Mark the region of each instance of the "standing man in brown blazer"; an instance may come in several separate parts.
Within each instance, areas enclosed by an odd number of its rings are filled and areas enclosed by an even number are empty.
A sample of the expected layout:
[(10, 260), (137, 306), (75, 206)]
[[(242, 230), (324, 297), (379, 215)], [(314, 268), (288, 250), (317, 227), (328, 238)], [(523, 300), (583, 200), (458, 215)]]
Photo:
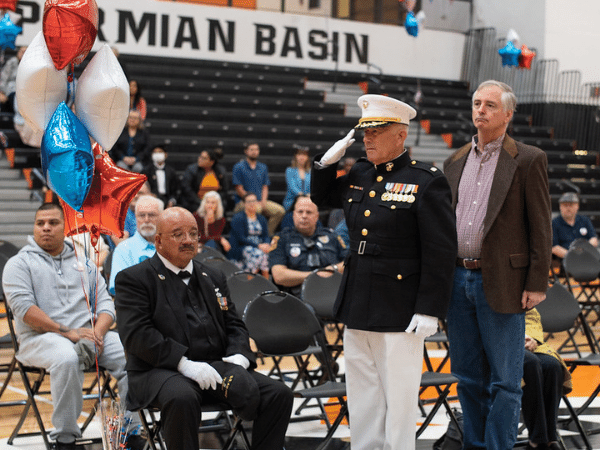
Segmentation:
[(516, 97), (509, 85), (491, 80), (481, 84), (473, 95), (472, 116), (477, 132), (471, 143), (461, 148), (444, 162), (445, 173), (451, 188), (457, 218), (458, 254), (453, 290), (447, 319), (448, 323), (452, 372), (459, 380), (458, 393), (464, 415), (464, 449), (511, 450), (516, 440), (522, 390), (521, 385), (524, 339), (524, 313), (545, 299), (551, 256), (551, 209), (547, 173), (547, 157), (540, 149), (513, 140), (506, 132), (516, 107)]

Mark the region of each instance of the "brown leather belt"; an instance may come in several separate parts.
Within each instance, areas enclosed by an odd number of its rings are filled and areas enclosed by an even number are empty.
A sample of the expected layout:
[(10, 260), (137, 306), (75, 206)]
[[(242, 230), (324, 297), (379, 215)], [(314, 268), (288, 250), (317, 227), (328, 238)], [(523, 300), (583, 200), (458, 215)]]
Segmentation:
[(459, 267), (463, 267), (470, 270), (480, 270), (481, 268), (481, 259), (465, 258), (456, 258), (456, 265)]

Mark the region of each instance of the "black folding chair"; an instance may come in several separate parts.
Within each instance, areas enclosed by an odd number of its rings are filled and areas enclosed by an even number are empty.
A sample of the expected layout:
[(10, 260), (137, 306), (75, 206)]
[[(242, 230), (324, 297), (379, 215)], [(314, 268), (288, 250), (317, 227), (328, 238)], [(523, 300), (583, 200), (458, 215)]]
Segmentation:
[[(242, 419), (236, 416), (228, 405), (224, 403), (208, 403), (201, 406), (202, 414), (218, 413), (215, 418), (208, 420), (203, 419), (197, 432), (202, 433), (215, 432), (221, 441), (222, 450), (228, 450), (234, 448), (233, 446), (241, 441), (245, 449), (249, 450), (251, 446), (249, 439), (243, 425)], [(167, 449), (162, 432), (162, 427), (160, 417), (160, 409), (150, 407), (139, 410), (139, 414), (143, 429), (144, 429), (149, 449), (158, 450), (165, 450)], [(224, 433), (228, 434), (226, 438), (220, 437)]]
[[(41, 435), (47, 450), (52, 450), (53, 446), (49, 441), (44, 422), (36, 401), (36, 396), (49, 394), (41, 389), (47, 374), (45, 369), (38, 367), (25, 365), (15, 358), (15, 365), (20, 374), (23, 385), (28, 399), (11, 402), (11, 406), (23, 405), (24, 407), (18, 422), (7, 441), (8, 445), (13, 445), (15, 438)], [(113, 380), (108, 371), (100, 367), (97, 373), (95, 370), (87, 372), (97, 374), (100, 380), (100, 389), (96, 390), (91, 387), (84, 388), (82, 395), (84, 400), (96, 400), (87, 418), (80, 428), (82, 435), (93, 419), (101, 398), (112, 398), (114, 401), (117, 397), (115, 389), (112, 385)], [(14, 354), (17, 355), (19, 346), (14, 324), (14, 317), (8, 304), (6, 308), (9, 328)], [(38, 425), (39, 431), (35, 432), (20, 432), (30, 410), (32, 410)], [(101, 438), (93, 440), (100, 442)]]
[[(324, 420), (328, 428), (328, 432), (324, 440), (318, 449), (325, 447), (348, 412), (345, 397), (345, 383), (332, 381), (334, 377), (333, 366), (326, 347), (324, 333), (320, 322), (311, 307), (291, 294), (283, 292), (271, 292), (261, 294), (248, 304), (244, 313), (244, 320), (248, 329), (250, 336), (255, 342), (260, 352), (270, 356), (294, 356), (300, 372), (306, 372), (307, 363), (305, 361), (312, 355), (318, 353), (322, 355), (321, 366), (326, 373), (329, 379), (316, 387), (312, 382), (308, 388), (295, 391), (296, 396), (306, 399), (316, 399), (321, 410), (321, 415), (307, 417), (302, 420), (320, 419)], [(336, 398), (340, 409), (335, 419), (330, 422), (322, 401), (324, 399)], [(301, 360), (300, 356), (307, 356), (305, 360)]]
[(232, 262), (222, 257), (214, 256), (210, 256), (201, 261), (201, 263), (213, 268), (217, 269), (223, 272), (227, 278), (235, 273), (240, 271), (240, 268)]
[[(578, 366), (593, 365), (600, 366), (600, 355), (596, 353), (591, 332), (582, 313), (580, 305), (570, 291), (563, 285), (556, 280), (546, 293), (546, 299), (536, 307), (541, 319), (542, 327), (545, 332), (555, 333), (567, 331), (570, 337), (566, 340), (571, 339), (578, 351), (573, 336), (578, 328), (582, 328), (590, 346), (594, 352), (585, 357), (581, 357), (566, 362), (571, 368), (572, 373)], [(588, 434), (579, 419), (579, 415), (583, 412), (600, 392), (600, 384), (586, 402), (576, 411), (567, 396), (563, 394), (562, 399), (566, 406), (569, 413), (569, 418), (558, 421), (566, 426), (572, 421), (575, 425), (587, 449), (591, 449)]]
[(224, 256), (221, 252), (214, 248), (206, 246), (203, 246), (201, 251), (194, 256), (194, 259), (200, 262), (204, 261), (206, 258), (213, 257), (224, 259), (226, 259), (225, 254)]
[(229, 289), (231, 300), (235, 305), (238, 313), (242, 314), (243, 313), (248, 302), (264, 292), (271, 291), (277, 291), (276, 285), (266, 278), (261, 275), (243, 271), (240, 271), (233, 274), (227, 278), (227, 284)]

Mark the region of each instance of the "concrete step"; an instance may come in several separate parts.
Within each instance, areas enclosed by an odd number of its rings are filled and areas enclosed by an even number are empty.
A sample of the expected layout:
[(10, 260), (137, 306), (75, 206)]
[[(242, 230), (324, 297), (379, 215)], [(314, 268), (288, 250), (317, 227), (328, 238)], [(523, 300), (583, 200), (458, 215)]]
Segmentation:
[(22, 179), (5, 179), (0, 176), (0, 189), (28, 189), (28, 184), (26, 180)]
[(30, 201), (28, 197), (27, 201), (20, 200), (16, 201), (4, 200), (0, 200), (0, 213), (2, 216), (2, 222), (6, 214), (10, 214), (14, 211), (36, 211), (39, 206), (41, 205), (41, 201), (35, 200)]
[(31, 233), (33, 229), (33, 219), (26, 224), (24, 223), (6, 223), (3, 221), (0, 225), (0, 234), (21, 234), (29, 232)]
[(0, 200), (7, 201), (21, 201), (25, 200), (29, 201), (31, 193), (28, 189), (22, 189), (0, 188)]
[(33, 222), (35, 218), (35, 208), (30, 210), (20, 210), (2, 211), (2, 224), (26, 224), (26, 226), (30, 226)]
[(17, 169), (7, 168), (1, 168), (0, 171), (0, 180), (7, 179), (12, 179), (10, 180), (17, 179), (23, 179), (22, 171)]
[[(0, 233), (0, 240), (2, 240), (10, 242), (20, 248), (21, 248), (27, 244), (27, 234), (8, 234)], [(32, 231), (29, 233), (32, 234)]]

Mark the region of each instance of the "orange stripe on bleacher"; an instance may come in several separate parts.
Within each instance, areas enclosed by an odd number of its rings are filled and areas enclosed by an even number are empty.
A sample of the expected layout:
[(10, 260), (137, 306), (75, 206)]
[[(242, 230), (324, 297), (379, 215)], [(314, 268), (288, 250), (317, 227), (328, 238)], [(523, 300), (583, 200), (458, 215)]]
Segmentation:
[(441, 136), (444, 141), (448, 146), (450, 148), (452, 148), (452, 140), (453, 142), (452, 134), (450, 133), (443, 133), (445, 134), (441, 134)]
[(6, 148), (4, 151), (11, 168), (14, 168), (15, 158), (15, 149), (13, 148)]
[(429, 134), (431, 130), (431, 124), (430, 120), (421, 120), (420, 123), (422, 128)]

